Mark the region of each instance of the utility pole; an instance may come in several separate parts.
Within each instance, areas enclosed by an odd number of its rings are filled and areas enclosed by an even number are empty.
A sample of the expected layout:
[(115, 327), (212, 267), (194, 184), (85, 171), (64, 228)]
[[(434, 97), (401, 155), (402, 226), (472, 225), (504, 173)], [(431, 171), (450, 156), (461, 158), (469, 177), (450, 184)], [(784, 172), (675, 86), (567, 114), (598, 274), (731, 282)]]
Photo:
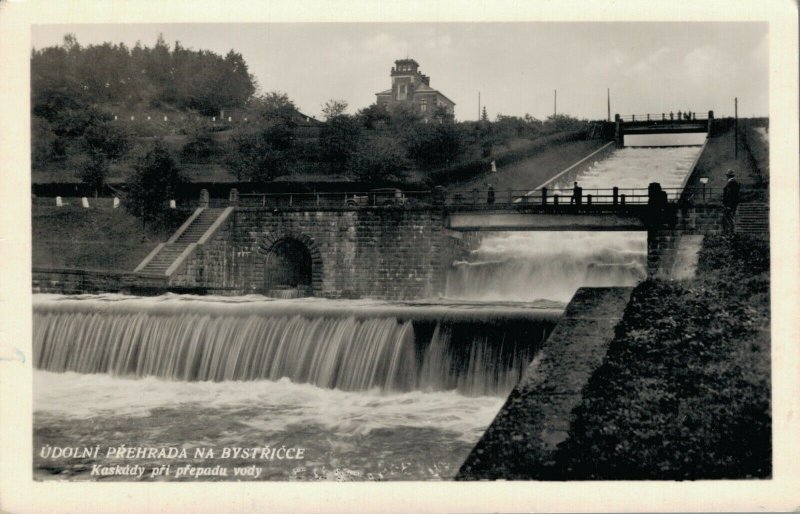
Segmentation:
[(554, 89), (554, 118), (556, 117), (557, 113), (557, 91), (558, 90)]
[(735, 159), (738, 159), (738, 97), (735, 97), (735, 112), (734, 135)]
[(607, 121), (611, 122), (610, 121), (610, 88), (607, 88)]

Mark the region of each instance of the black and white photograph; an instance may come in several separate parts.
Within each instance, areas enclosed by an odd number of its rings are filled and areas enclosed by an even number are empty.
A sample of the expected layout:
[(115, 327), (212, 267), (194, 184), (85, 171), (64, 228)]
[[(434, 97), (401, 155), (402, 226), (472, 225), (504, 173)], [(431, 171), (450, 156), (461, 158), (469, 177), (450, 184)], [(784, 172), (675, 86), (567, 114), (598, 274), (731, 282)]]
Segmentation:
[[(3, 341), (3, 375), (26, 376), (30, 412), (18, 411), (28, 443), (15, 446), (15, 472), (43, 492), (106, 484), (147, 489), (178, 482), (203, 487), (323, 487), (352, 491), (350, 481), (381, 488), (381, 501), (439, 483), (454, 496), (483, 487), (630, 486), (631, 508), (654, 510), (634, 492), (643, 485), (773, 488), (780, 492), (799, 475), (784, 459), (798, 453), (796, 438), (784, 436), (798, 399), (785, 388), (797, 384), (797, 349), (797, 136), (797, 93), (775, 85), (797, 84), (797, 7), (773, 2), (761, 18), (726, 17), (717, 3), (718, 16), (665, 19), (549, 16), (443, 15), (460, 4), (441, 2), (437, 16), (356, 16), (349, 9), (330, 18), (237, 9), (238, 19), (163, 16), (149, 3), (144, 18), (91, 14), (87, 21), (26, 17), (28, 39), (15, 42), (29, 69), (13, 110), (27, 116), (2, 125), (30, 141), (14, 150), (14, 180), (3, 183), (25, 208), (3, 211), (0, 237), (21, 226), (28, 251), (13, 280), (25, 293), (2, 295), (22, 316), (4, 329), (24, 324), (28, 340)], [(754, 497), (682, 504), (684, 510), (755, 507)], [(776, 71), (778, 33), (796, 65), (790, 79)], [(508, 497), (449, 508), (461, 512), (498, 511)], [(529, 496), (520, 496), (509, 511), (551, 509)], [(386, 511), (421, 511), (420, 503), (397, 503)], [(775, 22), (776, 12), (796, 18), (786, 27)], [(188, 504), (169, 508), (203, 511), (211, 505)], [(608, 509), (591, 501), (574, 511)], [(778, 493), (773, 505), (795, 505)]]

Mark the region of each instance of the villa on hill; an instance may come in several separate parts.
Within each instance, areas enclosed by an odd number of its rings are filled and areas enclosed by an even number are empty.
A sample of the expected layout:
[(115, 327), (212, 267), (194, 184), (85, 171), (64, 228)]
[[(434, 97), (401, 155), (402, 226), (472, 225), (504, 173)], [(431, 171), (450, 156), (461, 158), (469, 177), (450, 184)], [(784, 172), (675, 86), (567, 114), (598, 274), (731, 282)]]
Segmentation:
[(455, 103), (439, 91), (430, 86), (430, 78), (419, 71), (419, 65), (414, 59), (401, 59), (395, 61), (395, 65), (391, 70), (392, 88), (376, 94), (376, 104), (387, 109), (391, 106), (399, 104), (409, 104), (427, 120), (435, 116), (438, 108), (444, 109), (447, 114), (453, 115)]

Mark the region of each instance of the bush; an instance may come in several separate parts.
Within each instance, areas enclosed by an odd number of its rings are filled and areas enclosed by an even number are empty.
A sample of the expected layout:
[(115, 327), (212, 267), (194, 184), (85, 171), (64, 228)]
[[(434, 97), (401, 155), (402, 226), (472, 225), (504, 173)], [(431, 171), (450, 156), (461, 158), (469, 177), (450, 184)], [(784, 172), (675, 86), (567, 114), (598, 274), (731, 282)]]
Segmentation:
[(137, 159), (134, 165), (134, 173), (127, 183), (128, 190), (124, 204), (129, 212), (141, 218), (147, 222), (156, 222), (168, 211), (167, 207), (169, 200), (175, 198), (179, 187), (185, 181), (177, 165), (161, 142), (157, 139), (149, 151)]
[(182, 161), (196, 163), (208, 163), (211, 157), (218, 152), (219, 146), (214, 139), (210, 130), (199, 131), (193, 135), (189, 141), (181, 148), (180, 155)]
[(387, 138), (376, 138), (362, 141), (353, 157), (352, 172), (356, 179), (375, 185), (399, 183), (406, 179), (410, 166), (410, 162), (405, 154), (405, 150), (395, 140)]
[(465, 147), (466, 135), (453, 123), (429, 123), (427, 124), (418, 124), (408, 127), (403, 134), (403, 142), (409, 157), (417, 162), (421, 167), (440, 166), (450, 164), (460, 155)]

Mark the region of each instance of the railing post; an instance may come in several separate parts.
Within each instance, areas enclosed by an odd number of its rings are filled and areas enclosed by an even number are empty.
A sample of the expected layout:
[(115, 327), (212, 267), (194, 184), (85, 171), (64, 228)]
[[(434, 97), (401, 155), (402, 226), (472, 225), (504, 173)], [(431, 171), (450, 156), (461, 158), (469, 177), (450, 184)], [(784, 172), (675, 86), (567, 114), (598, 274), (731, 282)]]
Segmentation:
[(588, 194), (586, 198), (587, 198), (587, 206), (591, 206), (592, 204), (592, 195), (590, 194)]
[(477, 205), (478, 201), (478, 191), (477, 189), (473, 189), (472, 193), (473, 193), (472, 197), (472, 201), (473, 205)]
[(293, 204), (293, 197), (291, 192), (289, 195), (289, 206), (291, 207)]
[(199, 199), (199, 207), (208, 208), (209, 206), (209, 193), (206, 189), (202, 189), (200, 192)]
[(238, 206), (239, 204), (239, 193), (237, 188), (232, 188), (229, 193), (229, 204), (232, 206)]
[(513, 190), (509, 189), (508, 192), (508, 204), (513, 204)]
[(623, 207), (626, 203), (626, 196), (627, 195), (624, 194), (620, 195), (620, 205), (623, 205)]
[(548, 190), (546, 187), (542, 187), (541, 190), (541, 198), (542, 204), (544, 207), (547, 203), (547, 194)]
[(612, 196), (613, 200), (612, 201), (613, 205), (618, 205), (619, 201), (619, 189), (616, 185), (612, 190)]
[(320, 203), (320, 197), (319, 193), (316, 193), (316, 206), (319, 207)]
[(650, 121), (650, 115), (649, 113), (645, 116), (647, 116), (647, 121)]
[(666, 117), (665, 119), (665, 113), (662, 113), (662, 121), (665, 121)]
[(555, 194), (554, 196), (553, 194), (553, 204), (556, 206), (558, 206), (559, 202), (559, 195)]
[(262, 207), (265, 207), (266, 205), (266, 194), (262, 194)]

